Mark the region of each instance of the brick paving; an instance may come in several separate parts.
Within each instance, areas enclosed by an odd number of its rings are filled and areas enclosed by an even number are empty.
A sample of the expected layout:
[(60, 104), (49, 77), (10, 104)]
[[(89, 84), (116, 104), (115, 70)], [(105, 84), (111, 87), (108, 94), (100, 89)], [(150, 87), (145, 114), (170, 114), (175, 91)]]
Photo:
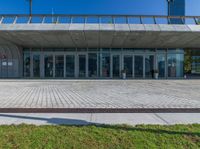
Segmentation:
[(0, 108), (200, 108), (200, 80), (0, 80)]

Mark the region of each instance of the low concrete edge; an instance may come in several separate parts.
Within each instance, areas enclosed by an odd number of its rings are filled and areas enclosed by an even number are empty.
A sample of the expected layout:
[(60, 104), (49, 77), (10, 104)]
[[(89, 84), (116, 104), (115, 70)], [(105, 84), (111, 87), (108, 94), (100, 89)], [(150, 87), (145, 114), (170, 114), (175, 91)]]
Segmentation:
[(200, 113), (200, 108), (0, 108), (0, 113)]

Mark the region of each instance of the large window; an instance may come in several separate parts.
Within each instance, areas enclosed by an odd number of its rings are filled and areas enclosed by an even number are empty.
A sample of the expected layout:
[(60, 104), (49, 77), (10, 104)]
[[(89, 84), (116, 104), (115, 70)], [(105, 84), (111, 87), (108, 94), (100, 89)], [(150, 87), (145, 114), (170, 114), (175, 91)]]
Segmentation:
[(189, 75), (200, 76), (200, 49), (187, 49), (185, 50), (184, 65), (184, 70), (187, 75)]
[(79, 58), (79, 77), (86, 77), (86, 55), (82, 55), (82, 54), (78, 56)]
[(38, 53), (37, 55), (33, 55), (33, 77), (40, 77), (40, 56)]
[(142, 78), (143, 76), (143, 68), (144, 70), (143, 63), (143, 56), (142, 55), (138, 55), (136, 56), (135, 57), (135, 63), (133, 64), (135, 64), (134, 68), (136, 68), (134, 70), (135, 74), (135, 78)]
[(61, 78), (64, 77), (64, 56), (62, 55), (56, 55), (55, 58), (55, 77)]
[(154, 56), (152, 55), (146, 55), (145, 58), (145, 77), (148, 78), (153, 78), (154, 63)]
[(73, 55), (66, 55), (66, 77), (75, 77), (75, 56)]
[(120, 55), (113, 55), (112, 58), (112, 71), (113, 77), (120, 77)]
[(124, 58), (124, 69), (126, 72), (126, 76), (128, 77), (132, 77), (133, 75), (133, 57), (130, 55), (125, 55)]
[(30, 60), (31, 62), (30, 57), (30, 53), (24, 53), (24, 77), (30, 77)]
[(45, 55), (44, 59), (45, 69), (45, 77), (50, 78), (48, 77), (53, 77), (53, 56), (51, 55)]
[(95, 53), (89, 53), (88, 56), (88, 71), (89, 77), (97, 77), (97, 63), (98, 59), (97, 58), (97, 54)]
[(166, 61), (166, 55), (164, 54), (157, 54), (157, 63), (159, 75), (159, 78), (164, 78), (165, 77), (165, 73)]
[(167, 58), (168, 60), (168, 77), (183, 77), (183, 67), (184, 55), (182, 54), (168, 54)]
[(110, 54), (108, 53), (103, 53), (102, 56), (102, 62), (101, 60), (102, 64), (102, 77), (110, 77)]

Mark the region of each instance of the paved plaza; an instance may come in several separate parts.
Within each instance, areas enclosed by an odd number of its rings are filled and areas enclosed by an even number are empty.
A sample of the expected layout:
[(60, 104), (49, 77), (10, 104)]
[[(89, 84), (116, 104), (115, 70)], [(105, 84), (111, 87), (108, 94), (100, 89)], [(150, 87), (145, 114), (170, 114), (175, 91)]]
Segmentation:
[(0, 108), (200, 108), (200, 80), (0, 80)]

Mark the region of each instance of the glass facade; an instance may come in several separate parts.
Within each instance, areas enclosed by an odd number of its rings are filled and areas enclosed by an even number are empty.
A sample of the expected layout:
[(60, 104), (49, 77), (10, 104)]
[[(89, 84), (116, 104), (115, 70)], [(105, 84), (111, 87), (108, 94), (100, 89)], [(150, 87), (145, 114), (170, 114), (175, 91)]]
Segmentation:
[(73, 55), (66, 55), (66, 77), (72, 78), (75, 77), (75, 56)]
[(187, 76), (194, 77), (200, 77), (200, 49), (187, 49), (185, 50), (184, 63), (184, 71)]
[(36, 56), (34, 53), (33, 58), (33, 77), (39, 78), (40, 76), (40, 55), (37, 54)]
[[(105, 49), (88, 49), (77, 51), (67, 51), (63, 49), (51, 50), (53, 51), (45, 50), (37, 51), (37, 53), (34, 51), (24, 51), (24, 77), (43, 78), (118, 78), (122, 77), (122, 71), (125, 70), (127, 78), (150, 79), (154, 77), (154, 70), (158, 70), (159, 74), (159, 78), (182, 78), (184, 75), (184, 65), (185, 63), (184, 50), (182, 49), (133, 49), (129, 50), (125, 49), (115, 50), (117, 49)], [(200, 61), (200, 52), (199, 55), (190, 53), (190, 72), (199, 73)]]
[[(168, 13), (169, 16), (185, 16), (185, 0), (169, 0)], [(170, 23), (177, 24), (183, 24), (185, 21), (186, 20), (180, 19), (171, 18), (170, 21)]]
[(24, 53), (24, 61), (23, 59), (24, 65), (23, 64), (24, 68), (23, 66), (24, 70), (24, 77), (30, 77), (31, 75), (30, 76), (31, 70), (30, 72), (31, 68), (31, 60), (30, 53)]

